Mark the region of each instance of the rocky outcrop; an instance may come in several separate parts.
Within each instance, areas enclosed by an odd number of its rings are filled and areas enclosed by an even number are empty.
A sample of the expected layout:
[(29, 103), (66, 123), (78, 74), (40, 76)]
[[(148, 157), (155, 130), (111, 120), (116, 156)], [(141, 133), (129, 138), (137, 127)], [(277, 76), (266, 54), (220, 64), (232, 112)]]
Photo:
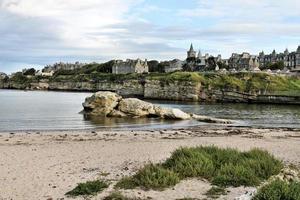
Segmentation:
[(159, 106), (154, 105), (154, 104), (143, 101), (136, 98), (127, 98), (123, 99), (122, 97), (115, 93), (111, 92), (107, 92), (98, 92), (91, 96), (87, 98), (83, 104), (84, 110), (86, 114), (94, 116), (111, 117), (130, 117), (134, 118), (141, 117), (154, 117), (168, 119), (178, 119), (182, 120), (189, 119), (192, 117), (190, 115), (178, 109), (163, 108)]
[(98, 116), (102, 116), (106, 117), (108, 115), (118, 106), (119, 102), (119, 101), (123, 98), (115, 93), (109, 92), (98, 92), (96, 93), (90, 97), (86, 98), (85, 102), (83, 104), (84, 110), (88, 113), (92, 115)]
[(232, 122), (227, 120), (213, 118), (209, 117), (186, 113), (181, 110), (172, 108), (164, 108), (142, 100), (134, 98), (123, 98), (117, 94), (112, 92), (98, 92), (91, 96), (87, 98), (83, 104), (85, 114), (93, 116), (112, 117), (116, 117), (121, 118), (125, 117), (138, 118), (140, 117), (157, 118), (176, 120), (183, 120), (194, 119), (200, 121), (211, 123), (220, 123), (227, 124)]
[(120, 111), (127, 114), (127, 115), (140, 117), (144, 117), (151, 116), (151, 115), (156, 116), (156, 113), (154, 107), (156, 107), (152, 104), (135, 98), (129, 98), (125, 99), (122, 99), (120, 102), (118, 107), (119, 111)]

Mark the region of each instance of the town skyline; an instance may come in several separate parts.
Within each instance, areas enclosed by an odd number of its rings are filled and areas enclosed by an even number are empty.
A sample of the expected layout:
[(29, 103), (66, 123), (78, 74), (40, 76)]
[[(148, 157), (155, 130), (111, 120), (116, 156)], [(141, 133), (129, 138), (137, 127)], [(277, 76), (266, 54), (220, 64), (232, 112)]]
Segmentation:
[[(296, 50), (300, 40), (300, 2), (295, 0), (288, 0), (283, 4), (278, 1), (264, 0), (240, 1), (236, 0), (224, 1), (193, 0), (188, 3), (176, 0), (157, 1), (143, 0), (91, 0), (87, 1), (77, 0), (71, 3), (65, 0), (42, 1), (32, 0), (0, 0), (0, 35), (2, 39), (0, 43), (0, 70), (9, 73), (25, 67), (32, 67), (41, 68), (47, 64), (58, 62), (73, 62), (77, 61), (86, 62), (102, 62), (114, 59), (139, 58), (144, 59), (169, 60), (174, 58), (185, 59), (185, 51), (191, 42), (202, 51), (214, 55), (220, 54), (226, 59), (233, 53), (249, 52), (251, 54), (258, 54), (262, 49), (266, 53), (271, 53), (274, 49), (278, 52), (282, 52), (287, 48), (291, 51)], [(254, 16), (252, 10), (256, 11)]]

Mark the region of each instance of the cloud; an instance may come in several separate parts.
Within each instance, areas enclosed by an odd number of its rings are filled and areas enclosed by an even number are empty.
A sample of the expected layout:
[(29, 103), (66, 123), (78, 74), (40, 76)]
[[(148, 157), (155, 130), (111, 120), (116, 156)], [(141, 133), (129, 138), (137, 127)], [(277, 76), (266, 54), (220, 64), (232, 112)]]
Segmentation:
[(292, 51), (300, 40), (300, 4), (299, 0), (288, 0), (284, 2), (267, 0), (218, 0), (214, 1), (206, 0), (194, 0), (188, 4), (175, 0), (156, 1), (144, 0), (21, 0), (0, 0), (0, 71), (12, 71), (12, 67), (42, 66), (58, 61), (104, 61), (116, 58), (135, 58), (168, 59), (179, 58), (184, 59), (186, 50), (190, 42), (195, 42), (195, 47), (213, 54), (222, 53), (223, 57), (227, 57), (233, 52), (248, 51), (255, 54), (262, 49), (267, 51), (276, 48), (282, 49), (288, 46)]

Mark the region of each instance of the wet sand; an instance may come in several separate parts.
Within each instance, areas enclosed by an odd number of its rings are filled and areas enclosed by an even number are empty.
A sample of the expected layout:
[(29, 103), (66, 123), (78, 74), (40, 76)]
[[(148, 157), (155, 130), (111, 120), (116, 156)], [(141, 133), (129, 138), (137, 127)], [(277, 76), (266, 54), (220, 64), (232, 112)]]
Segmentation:
[[(33, 199), (71, 199), (64, 194), (75, 187), (78, 183), (101, 178), (112, 183), (111, 187), (91, 199), (101, 199), (112, 191), (113, 184), (124, 176), (135, 173), (142, 166), (150, 162), (158, 163), (164, 160), (176, 149), (183, 146), (215, 145), (221, 147), (230, 147), (242, 150), (247, 150), (257, 147), (267, 150), (286, 163), (300, 166), (300, 129), (263, 129), (220, 127), (215, 128), (209, 127), (195, 127), (173, 130), (114, 131), (103, 131), (99, 130), (42, 132), (30, 132), (4, 133), (0, 134), (0, 199), (12, 199), (16, 200)], [(205, 198), (204, 193), (210, 188), (210, 184), (204, 180), (190, 179), (181, 182), (173, 188), (161, 192), (136, 190), (121, 191), (128, 196), (144, 198), (161, 199), (177, 199), (186, 197), (199, 198)], [(227, 196), (219, 199), (233, 199), (251, 188), (232, 188)], [(83, 196), (76, 199), (84, 199)]]

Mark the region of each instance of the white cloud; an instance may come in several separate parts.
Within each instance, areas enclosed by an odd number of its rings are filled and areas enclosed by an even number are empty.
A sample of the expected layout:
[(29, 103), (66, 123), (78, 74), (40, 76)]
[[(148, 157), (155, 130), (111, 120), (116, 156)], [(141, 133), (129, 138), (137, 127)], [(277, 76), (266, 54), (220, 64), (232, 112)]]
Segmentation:
[(0, 0), (0, 72), (3, 65), (13, 63), (23, 63), (43, 65), (57, 61), (73, 61), (77, 60), (90, 61), (100, 61), (116, 58), (139, 57), (144, 58), (171, 59), (176, 57), (184, 58), (186, 49), (190, 42), (194, 42), (196, 47), (213, 54), (221, 53), (227, 57), (233, 52), (249, 51), (256, 54), (257, 50), (290, 47), (294, 49), (298, 44), (294, 43), (300, 40), (300, 0), (287, 0), (283, 1), (275, 0), (198, 0), (192, 9), (176, 8), (176, 0), (171, 7), (161, 6), (159, 2), (150, 4), (151, 1), (137, 0)]

